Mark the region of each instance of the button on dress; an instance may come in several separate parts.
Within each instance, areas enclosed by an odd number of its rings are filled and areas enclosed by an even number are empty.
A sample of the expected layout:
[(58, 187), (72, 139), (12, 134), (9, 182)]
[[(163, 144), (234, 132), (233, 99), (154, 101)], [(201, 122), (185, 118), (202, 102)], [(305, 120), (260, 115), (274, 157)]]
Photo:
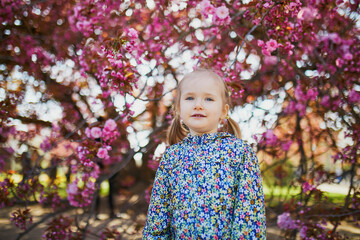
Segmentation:
[(265, 224), (265, 211), (263, 189), (257, 157), (251, 147), (243, 141), (228, 133), (218, 132), (199, 136), (191, 136), (190, 134), (180, 142), (167, 148), (160, 162), (155, 178), (145, 226), (143, 233), (143, 239), (170, 239), (174, 240), (181, 239), (266, 239)]

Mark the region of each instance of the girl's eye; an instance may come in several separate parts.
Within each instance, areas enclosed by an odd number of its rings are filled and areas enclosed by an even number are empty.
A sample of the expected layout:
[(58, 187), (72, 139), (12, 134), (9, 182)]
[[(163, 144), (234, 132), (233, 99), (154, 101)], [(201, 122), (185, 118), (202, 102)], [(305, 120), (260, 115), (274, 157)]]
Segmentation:
[(192, 97), (186, 97), (185, 100), (194, 100), (194, 98)]
[(206, 101), (215, 101), (211, 98), (206, 98)]

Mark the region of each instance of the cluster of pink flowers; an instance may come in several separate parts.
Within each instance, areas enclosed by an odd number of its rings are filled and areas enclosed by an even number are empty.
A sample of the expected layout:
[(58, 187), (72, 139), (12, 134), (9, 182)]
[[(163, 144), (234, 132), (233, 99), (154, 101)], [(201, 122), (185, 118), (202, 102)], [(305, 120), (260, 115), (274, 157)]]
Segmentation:
[(278, 44), (276, 40), (272, 39), (271, 39), (265, 43), (263, 42), (265, 41), (259, 40), (257, 42), (258, 46), (262, 48), (262, 53), (266, 56), (271, 56), (271, 53), (278, 49), (278, 47), (282, 46), (282, 44)]
[(11, 199), (10, 190), (14, 185), (13, 182), (8, 178), (6, 178), (2, 181), (0, 181), (0, 208), (3, 208), (7, 206), (11, 206), (13, 203), (14, 199), (12, 197)]
[(332, 237), (330, 239), (328, 235), (327, 236), (328, 230), (327, 231), (325, 227), (327, 225), (326, 221), (322, 221), (314, 223), (315, 222), (310, 221), (306, 223), (302, 223), (299, 228), (300, 229), (299, 233), (302, 240), (321, 240), (336, 239)]
[(72, 236), (73, 234), (71, 230), (71, 227), (73, 220), (67, 217), (61, 216), (54, 218), (46, 225), (48, 226), (44, 232), (42, 238), (48, 240), (56, 240), (73, 239)]
[(97, 153), (97, 157), (101, 158), (102, 159), (108, 160), (109, 158), (108, 151), (112, 150), (111, 149), (111, 146), (105, 146), (107, 147), (103, 147), (99, 148), (99, 149)]
[(27, 225), (32, 223), (33, 219), (32, 215), (30, 213), (30, 209), (25, 208), (24, 210), (18, 209), (14, 212), (11, 215), (10, 221), (14, 223), (16, 227), (20, 228), (21, 230), (25, 230), (27, 227)]
[[(135, 47), (135, 43), (134, 39), (130, 38), (130, 41), (124, 40), (122, 45), (118, 51), (114, 51), (113, 49), (102, 46), (100, 54), (108, 61), (109, 65), (98, 66), (100, 71), (95, 76), (99, 78), (101, 87), (105, 89), (108, 85), (114, 90), (118, 92), (122, 95), (125, 95), (126, 92), (130, 92), (136, 86), (137, 80), (134, 75), (137, 71), (133, 66), (127, 63), (128, 59), (123, 55), (126, 53), (131, 53)], [(136, 35), (131, 31), (131, 37)], [(121, 47), (125, 47), (123, 50)]]
[(34, 192), (37, 190), (35, 189), (31, 186), (30, 187), (29, 181), (26, 181), (21, 184), (18, 184), (16, 187), (16, 193), (18, 197), (25, 199), (32, 193), (30, 192)]
[(14, 21), (14, 16), (17, 10), (21, 8), (23, 6), (24, 2), (21, 0), (1, 0), (0, 17), (0, 21), (3, 23), (9, 23), (10, 20)]
[[(96, 154), (96, 156), (100, 158), (105, 160), (109, 159), (109, 151), (112, 149), (110, 145), (116, 138), (120, 135), (117, 129), (117, 125), (115, 121), (112, 119), (108, 119), (105, 123), (103, 128), (98, 127), (86, 128), (85, 133), (88, 138), (93, 139), (100, 139), (104, 142), (103, 146), (99, 148)], [(87, 149), (83, 147), (79, 147), (79, 158), (82, 159), (87, 159), (87, 154), (88, 156), (89, 152)]]
[[(281, 146), (281, 152), (286, 151), (288, 151), (293, 143), (293, 140), (279, 139), (271, 129), (269, 129), (265, 132), (264, 132), (259, 140), (259, 144), (261, 146), (265, 146), (273, 149), (278, 147)], [(255, 140), (258, 140), (258, 136), (254, 136)]]
[(302, 7), (298, 13), (297, 18), (302, 21), (310, 22), (319, 17), (318, 13), (318, 9), (311, 6), (309, 7)]
[(348, 97), (350, 103), (360, 103), (360, 93), (354, 89), (353, 89), (351, 90), (350, 91)]
[(102, 135), (103, 140), (108, 144), (110, 144), (119, 136), (119, 132), (117, 130), (117, 126), (116, 122), (112, 119), (108, 119), (105, 123), (103, 130)]
[(319, 94), (317, 89), (315, 88), (309, 88), (305, 93), (302, 89), (302, 85), (298, 82), (298, 84), (295, 89), (294, 93), (295, 101), (290, 101), (288, 106), (284, 109), (285, 113), (290, 114), (297, 112), (299, 112), (300, 116), (304, 116), (306, 112), (306, 108), (308, 100), (309, 101), (315, 101), (317, 98)]
[(84, 170), (89, 169), (87, 170), (91, 171), (96, 168), (97, 165), (96, 164), (92, 159), (92, 157), (91, 153), (88, 149), (87, 147), (83, 146), (79, 146), (77, 149), (77, 155), (79, 159), (81, 164), (84, 168)]
[(72, 31), (76, 32), (78, 31), (82, 33), (85, 37), (89, 37), (94, 34), (99, 34), (102, 32), (104, 24), (106, 24), (109, 19), (111, 12), (119, 7), (116, 1), (108, 0), (101, 1), (99, 2), (91, 0), (84, 0), (77, 3), (71, 11), (69, 11), (68, 18)]
[(82, 173), (81, 178), (77, 177), (73, 182), (68, 185), (67, 190), (67, 198), (71, 205), (77, 207), (83, 207), (87, 206), (91, 203), (96, 187), (95, 182), (99, 175), (100, 171), (100, 168), (96, 161), (95, 155), (104, 162), (101, 163), (106, 164), (110, 163), (109, 151), (112, 149), (110, 145), (119, 135), (116, 122), (112, 119), (108, 119), (105, 123), (103, 127), (98, 127), (86, 128), (85, 133), (86, 137), (80, 146), (77, 147), (77, 155), (79, 162), (71, 166), (71, 171), (76, 174)]
[(274, 134), (273, 130), (268, 130), (264, 133), (264, 137), (266, 145), (275, 146), (278, 140), (277, 136)]
[(202, 15), (206, 18), (207, 18), (211, 15), (212, 16), (213, 24), (216, 25), (222, 25), (229, 24), (231, 20), (230, 16), (229, 15), (229, 9), (225, 6), (223, 5), (218, 7), (214, 7), (209, 0), (204, 0), (198, 4), (199, 7)]
[[(29, 65), (29, 69), (34, 69), (34, 75), (38, 77), (42, 74), (38, 66), (38, 65), (47, 66), (54, 64), (55, 60), (54, 55), (49, 54), (49, 52), (41, 46), (39, 46), (38, 40), (32, 36), (25, 36), (19, 39), (16, 35), (21, 33), (15, 32), (3, 40), (3, 44), (7, 47), (7, 54), (12, 55), (19, 64), (24, 65)], [(24, 6), (24, 2), (20, 4)], [(32, 59), (28, 62), (27, 59)]]
[(295, 223), (297, 222), (293, 219), (291, 217), (289, 212), (285, 212), (283, 213), (277, 217), (277, 224), (280, 229), (285, 230), (290, 230), (295, 229), (299, 226)]
[(57, 187), (55, 186), (53, 186), (53, 190), (45, 192), (46, 191), (42, 191), (40, 192), (39, 203), (44, 205), (49, 204), (51, 204), (52, 209), (56, 209), (60, 207), (61, 205), (61, 198), (58, 193), (57, 191)]
[(40, 148), (45, 152), (49, 151), (50, 150), (55, 146), (56, 146), (56, 143), (61, 136), (60, 130), (61, 130), (58, 124), (52, 122), (51, 133), (49, 137), (45, 137), (43, 141), (40, 145)]
[(96, 189), (96, 185), (94, 181), (94, 179), (90, 178), (85, 174), (84, 173), (81, 179), (81, 185), (80, 183), (80, 179), (76, 178), (72, 183), (68, 184), (67, 189), (67, 198), (69, 201), (70, 205), (74, 206), (75, 207), (85, 207), (90, 205), (92, 201), (93, 197), (93, 195)]
[(300, 237), (303, 239), (305, 239), (307, 235), (307, 233), (308, 227), (304, 225), (302, 227), (301, 225), (300, 232)]
[(321, 105), (322, 105), (327, 108), (333, 111), (335, 111), (340, 108), (343, 104), (343, 101), (338, 94), (335, 94), (331, 97), (328, 95), (323, 96), (321, 100)]
[(302, 189), (305, 194), (309, 193), (310, 192), (315, 189), (315, 186), (314, 186), (307, 181), (302, 184)]
[(52, 149), (53, 146), (48, 137), (46, 137), (40, 145), (40, 148), (45, 152), (46, 152)]
[(359, 143), (360, 135), (360, 130), (356, 129), (354, 129), (352, 135), (351, 133), (351, 138), (356, 139), (355, 145), (354, 143), (352, 146), (347, 146), (342, 149), (334, 156), (333, 155), (334, 161), (340, 160), (344, 162), (348, 162), (349, 163), (354, 164), (357, 162), (358, 158), (358, 150), (360, 147), (360, 141)]
[[(283, 53), (289, 56), (293, 55), (293, 51), (294, 47), (293, 43), (298, 41), (302, 35), (302, 31), (301, 22), (299, 24), (297, 17), (298, 13), (301, 8), (302, 4), (300, 0), (290, 1), (289, 4), (275, 4), (275, 2), (270, 0), (265, 0), (265, 1), (256, 5), (256, 7), (260, 9), (263, 8), (267, 11), (269, 11), (267, 15), (264, 16), (263, 25), (268, 29), (267, 35), (270, 39), (265, 44), (263, 40), (258, 40), (258, 45), (262, 50), (262, 54), (265, 56), (271, 56), (271, 53), (278, 49)], [(261, 15), (255, 17), (253, 21), (254, 25), (258, 25), (263, 17), (262, 15)], [(244, 17), (250, 20), (251, 17), (248, 11), (244, 13)], [(274, 58), (269, 62), (273, 64), (275, 59)]]

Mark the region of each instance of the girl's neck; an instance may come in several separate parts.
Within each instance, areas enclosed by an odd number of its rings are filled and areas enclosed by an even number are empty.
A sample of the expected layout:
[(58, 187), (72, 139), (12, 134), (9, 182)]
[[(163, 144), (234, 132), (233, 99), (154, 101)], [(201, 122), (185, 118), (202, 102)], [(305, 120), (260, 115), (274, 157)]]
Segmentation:
[(199, 136), (200, 137), (204, 135), (205, 134), (211, 134), (216, 133), (216, 131), (212, 132), (210, 132), (198, 133), (191, 130), (190, 131), (190, 135), (193, 136)]

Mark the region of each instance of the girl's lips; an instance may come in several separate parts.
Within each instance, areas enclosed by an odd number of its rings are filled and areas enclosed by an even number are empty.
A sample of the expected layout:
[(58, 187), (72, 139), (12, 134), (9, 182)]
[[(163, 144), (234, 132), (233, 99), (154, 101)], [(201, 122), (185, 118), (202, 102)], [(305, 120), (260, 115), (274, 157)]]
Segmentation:
[(191, 117), (206, 117), (204, 115), (200, 114), (195, 114), (191, 115)]

